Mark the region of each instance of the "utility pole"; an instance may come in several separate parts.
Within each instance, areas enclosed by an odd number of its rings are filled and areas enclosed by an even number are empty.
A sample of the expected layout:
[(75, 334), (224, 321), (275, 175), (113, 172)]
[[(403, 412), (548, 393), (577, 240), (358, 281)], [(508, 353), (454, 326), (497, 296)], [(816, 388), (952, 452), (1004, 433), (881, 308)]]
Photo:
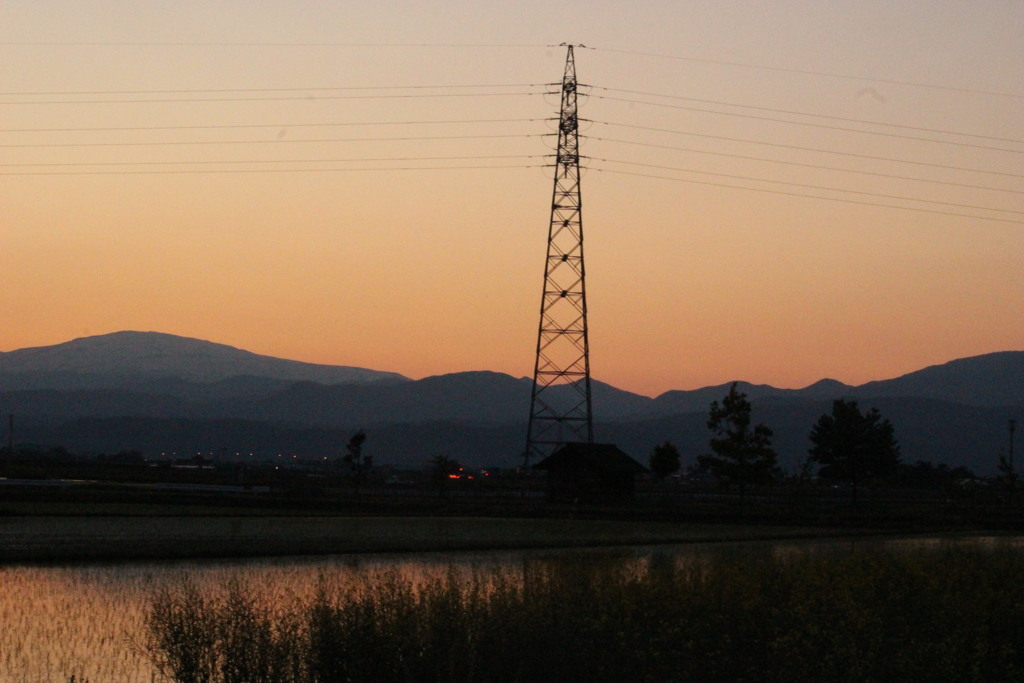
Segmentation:
[(567, 45), (567, 55), (561, 87), (561, 103), (558, 124), (558, 141), (554, 167), (554, 181), (535, 364), (524, 466), (529, 467), (532, 458), (544, 458), (561, 445), (568, 443), (593, 443), (593, 427), (581, 206), (576, 72), (572, 45)]

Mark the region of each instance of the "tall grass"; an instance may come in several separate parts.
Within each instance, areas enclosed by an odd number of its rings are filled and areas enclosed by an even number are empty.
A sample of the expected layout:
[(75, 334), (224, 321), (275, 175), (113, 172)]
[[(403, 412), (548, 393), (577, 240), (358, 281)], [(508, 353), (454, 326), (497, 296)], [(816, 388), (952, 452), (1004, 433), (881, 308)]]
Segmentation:
[(365, 584), (340, 584), (323, 577), (315, 595), (280, 608), (251, 597), (247, 585), (236, 582), (207, 595), (188, 582), (154, 593), (148, 610), (146, 649), (160, 670), (175, 682), (193, 682), (478, 681), (871, 681), (875, 680), (1024, 681), (1024, 555), (1020, 551), (959, 548), (891, 552), (807, 553), (718, 556), (697, 562), (655, 557), (649, 562), (590, 563), (585, 560), (525, 563), (519, 571), (450, 572), (415, 583), (389, 572), (366, 578)]

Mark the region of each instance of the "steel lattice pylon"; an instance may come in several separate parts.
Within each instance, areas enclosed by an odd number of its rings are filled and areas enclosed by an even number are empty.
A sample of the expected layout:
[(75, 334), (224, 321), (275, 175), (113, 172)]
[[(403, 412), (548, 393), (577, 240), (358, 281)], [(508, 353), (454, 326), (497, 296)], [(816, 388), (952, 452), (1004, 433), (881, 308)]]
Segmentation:
[(554, 167), (554, 182), (534, 376), (524, 465), (528, 466), (531, 460), (545, 457), (561, 444), (578, 442), (593, 443), (593, 430), (581, 203), (576, 79), (573, 46), (569, 45), (562, 84), (557, 149)]

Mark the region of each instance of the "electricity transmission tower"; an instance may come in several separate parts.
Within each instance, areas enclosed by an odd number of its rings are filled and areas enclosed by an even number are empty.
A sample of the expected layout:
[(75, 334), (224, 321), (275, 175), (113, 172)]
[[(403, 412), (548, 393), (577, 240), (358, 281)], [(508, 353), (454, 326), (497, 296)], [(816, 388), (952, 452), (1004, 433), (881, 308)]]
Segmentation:
[(561, 87), (561, 103), (558, 124), (558, 141), (554, 167), (554, 182), (537, 347), (524, 465), (528, 467), (532, 458), (544, 458), (563, 443), (593, 443), (592, 409), (581, 206), (576, 72), (572, 45), (568, 45), (565, 69)]

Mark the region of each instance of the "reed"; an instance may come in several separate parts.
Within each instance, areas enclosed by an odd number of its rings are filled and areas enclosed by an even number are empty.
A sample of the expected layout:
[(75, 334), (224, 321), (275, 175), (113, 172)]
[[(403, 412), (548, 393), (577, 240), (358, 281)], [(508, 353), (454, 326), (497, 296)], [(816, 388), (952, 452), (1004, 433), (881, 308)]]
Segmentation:
[(387, 571), (345, 583), (323, 576), (314, 595), (283, 605), (262, 601), (238, 581), (209, 596), (186, 582), (153, 594), (149, 605), (147, 650), (162, 672), (178, 682), (281, 681), (285, 683), (382, 680), (403, 681), (812, 681), (931, 680), (984, 681), (1024, 680), (1024, 554), (1017, 550), (927, 548), (914, 550), (715, 555), (685, 562), (670, 557), (596, 564), (583, 559), (525, 563), (519, 570), (450, 571), (415, 582)]

